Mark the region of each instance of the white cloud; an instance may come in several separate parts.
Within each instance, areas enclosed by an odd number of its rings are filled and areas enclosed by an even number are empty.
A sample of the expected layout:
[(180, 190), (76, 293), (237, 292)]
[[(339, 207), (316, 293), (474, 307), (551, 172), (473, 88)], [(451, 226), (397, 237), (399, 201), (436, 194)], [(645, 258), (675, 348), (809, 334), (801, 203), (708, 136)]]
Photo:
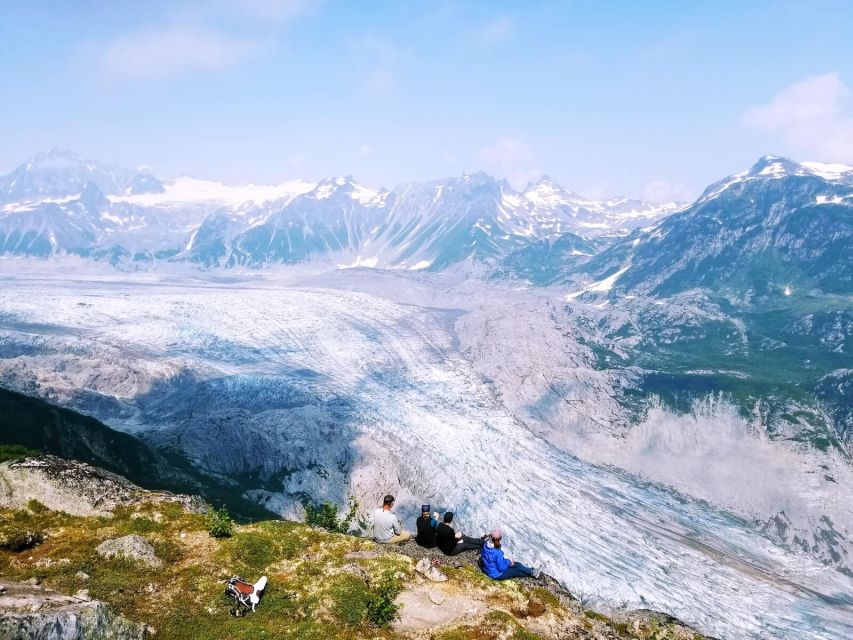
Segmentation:
[(222, 71), (235, 67), (249, 59), (274, 48), (282, 23), (299, 15), (308, 13), (321, 4), (321, 0), (185, 0), (167, 5), (159, 20), (146, 27), (125, 32), (106, 42), (96, 46), (96, 64), (103, 78), (110, 82), (132, 82), (158, 80), (186, 74)]
[(352, 40), (347, 44), (351, 52), (362, 59), (367, 69), (361, 83), (362, 88), (365, 92), (373, 94), (386, 94), (390, 92), (396, 79), (396, 70), (398, 57), (398, 51), (394, 44), (387, 40), (373, 36), (364, 36), (358, 39)]
[(113, 81), (132, 81), (161, 79), (192, 72), (210, 72), (232, 68), (263, 49), (264, 44), (245, 39), (237, 38), (221, 32), (189, 27), (168, 27), (147, 29), (121, 35), (106, 45), (101, 55), (101, 69), (107, 79)]
[(810, 154), (812, 159), (834, 162), (853, 162), (853, 117), (844, 113), (844, 102), (852, 93), (844, 84), (837, 72), (808, 77), (785, 88), (766, 104), (752, 107), (742, 114), (741, 122), (744, 126), (758, 130), (781, 134), (783, 141), (799, 153)]
[(678, 201), (682, 202), (692, 200), (692, 195), (689, 189), (684, 185), (673, 183), (663, 180), (657, 180), (649, 183), (643, 188), (642, 198), (647, 201), (656, 202), (673, 202)]
[(233, 9), (234, 4), (238, 5), (243, 12), (247, 12), (251, 15), (260, 19), (283, 20), (307, 13), (314, 9), (318, 3), (313, 0), (240, 0), (236, 3), (232, 2), (226, 2), (226, 5), (230, 5)]
[(504, 136), (493, 143), (474, 152), (473, 157), (491, 171), (495, 171), (505, 178), (516, 188), (524, 187), (528, 182), (538, 179), (542, 172), (534, 166), (535, 155), (531, 148), (524, 142), (518, 139)]
[(478, 39), (481, 43), (488, 44), (494, 44), (505, 41), (511, 35), (513, 28), (513, 22), (509, 17), (503, 16), (491, 20), (480, 27), (477, 34)]

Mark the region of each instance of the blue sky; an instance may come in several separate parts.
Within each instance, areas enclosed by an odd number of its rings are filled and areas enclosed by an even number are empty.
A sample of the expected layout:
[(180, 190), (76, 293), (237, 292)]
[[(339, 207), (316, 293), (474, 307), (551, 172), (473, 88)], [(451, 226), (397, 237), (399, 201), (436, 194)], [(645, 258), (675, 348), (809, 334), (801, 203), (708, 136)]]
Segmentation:
[(806, 159), (853, 163), (853, 3), (841, 0), (758, 2), (415, 2), (276, 0), (187, 0), (136, 2), (5, 0), (0, 11), (0, 172), (5, 173), (43, 148), (55, 146), (130, 166), (147, 165), (165, 177), (186, 174), (223, 180), (272, 182), (348, 174), (369, 185), (380, 186), (483, 170), (520, 184), (543, 173), (580, 192), (594, 197), (622, 194), (662, 199), (695, 195), (712, 180), (745, 168), (766, 152)]

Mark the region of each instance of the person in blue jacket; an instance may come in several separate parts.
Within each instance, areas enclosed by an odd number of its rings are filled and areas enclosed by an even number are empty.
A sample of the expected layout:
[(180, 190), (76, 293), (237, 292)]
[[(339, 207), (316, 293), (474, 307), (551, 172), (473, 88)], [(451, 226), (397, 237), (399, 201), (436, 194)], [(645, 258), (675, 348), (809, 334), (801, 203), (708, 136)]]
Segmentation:
[(498, 580), (503, 580), (525, 576), (538, 577), (538, 571), (510, 559), (506, 557), (501, 547), (502, 533), (500, 529), (495, 529), (489, 534), (489, 538), (482, 548), (480, 564), (482, 571), (491, 578)]

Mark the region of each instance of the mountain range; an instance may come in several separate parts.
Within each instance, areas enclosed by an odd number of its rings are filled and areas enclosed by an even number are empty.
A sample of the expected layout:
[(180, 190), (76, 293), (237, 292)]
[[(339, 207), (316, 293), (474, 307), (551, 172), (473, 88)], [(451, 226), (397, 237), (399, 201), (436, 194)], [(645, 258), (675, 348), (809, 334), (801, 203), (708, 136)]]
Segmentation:
[(349, 177), (328, 179), (315, 183), (298, 180), (275, 186), (244, 185), (236, 187), (190, 178), (163, 181), (147, 170), (134, 171), (93, 161), (66, 151), (53, 149), (43, 152), (0, 179), (0, 254), (37, 256), (69, 254), (107, 260), (116, 265), (157, 261), (187, 261), (207, 267), (257, 266), (325, 259), (347, 266), (437, 270), (466, 261), (491, 263), (533, 242), (572, 232), (596, 241), (598, 247), (678, 210), (680, 203), (657, 204), (619, 198), (600, 202), (586, 199), (545, 177), (519, 193), (504, 181), (479, 173), (423, 183), (402, 184), (390, 191), (369, 189)]
[[(268, 186), (232, 186), (185, 177), (165, 181), (148, 170), (130, 171), (52, 149), (0, 179), (0, 386), (62, 407), (61, 412), (10, 394), (11, 407), (57, 421), (41, 438), (119, 470), (126, 461), (105, 459), (100, 444), (114, 428), (141, 442), (121, 441), (131, 460), (150, 460), (167, 481), (186, 483), (245, 512), (257, 509), (297, 517), (305, 497), (371, 505), (389, 490), (399, 496), (401, 512), (412, 514), (424, 498), (461, 514), (474, 529), (504, 521), (520, 553), (540, 553), (566, 585), (640, 606), (660, 606), (724, 637), (848, 638), (850, 604), (833, 594), (848, 593), (853, 569), (853, 540), (849, 490), (853, 477), (853, 168), (768, 157), (711, 185), (692, 203), (652, 204), (626, 200), (590, 201), (545, 177), (521, 190), (481, 173), (375, 191), (348, 177)], [(514, 491), (494, 492), (494, 469), (514, 469)], [(79, 444), (68, 435), (88, 429), (94, 436)]]

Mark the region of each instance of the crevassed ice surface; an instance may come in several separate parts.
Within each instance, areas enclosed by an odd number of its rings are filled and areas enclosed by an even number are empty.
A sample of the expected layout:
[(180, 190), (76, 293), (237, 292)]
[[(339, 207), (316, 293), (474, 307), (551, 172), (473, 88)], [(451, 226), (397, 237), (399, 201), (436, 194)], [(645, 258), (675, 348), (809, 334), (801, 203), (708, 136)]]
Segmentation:
[(501, 524), (516, 558), (539, 562), (570, 589), (603, 606), (645, 607), (667, 612), (722, 638), (839, 639), (853, 637), (853, 580), (808, 558), (777, 547), (736, 517), (616, 470), (590, 465), (546, 443), (517, 422), (455, 350), (445, 311), (396, 304), (373, 295), (322, 289), (153, 285), (79, 281), (70, 286), (21, 279), (5, 281), (0, 293), (1, 335), (73, 340), (77, 348), (93, 347), (129, 358), (153, 375), (190, 366), (205, 376), (286, 376), (297, 370), (318, 372), (329, 391), (351, 397), (357, 461), (350, 480), (362, 498), (384, 494), (383, 478), (394, 478), (408, 496), (457, 510), (471, 533)]

